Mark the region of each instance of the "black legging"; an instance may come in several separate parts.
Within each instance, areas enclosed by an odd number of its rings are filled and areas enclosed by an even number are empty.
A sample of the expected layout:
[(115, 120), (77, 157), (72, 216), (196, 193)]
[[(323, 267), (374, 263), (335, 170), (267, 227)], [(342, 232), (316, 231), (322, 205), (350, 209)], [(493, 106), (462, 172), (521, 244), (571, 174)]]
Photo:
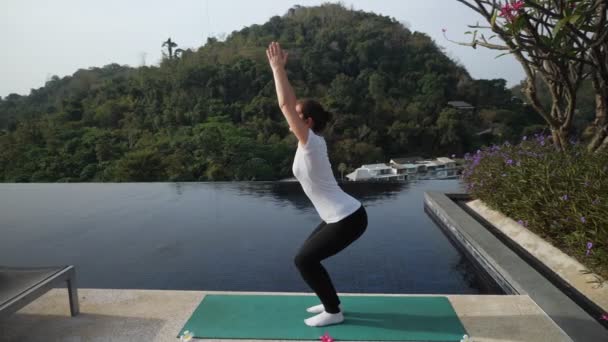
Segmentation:
[(356, 240), (365, 232), (368, 223), (365, 209), (362, 205), (360, 208), (348, 216), (337, 222), (328, 224), (324, 221), (313, 231), (304, 243), (295, 257), (294, 261), (302, 276), (306, 282), (315, 292), (323, 304), (327, 313), (336, 313), (340, 312), (338, 305), (341, 303), (329, 275), (324, 267), (321, 263), (321, 261), (340, 252)]

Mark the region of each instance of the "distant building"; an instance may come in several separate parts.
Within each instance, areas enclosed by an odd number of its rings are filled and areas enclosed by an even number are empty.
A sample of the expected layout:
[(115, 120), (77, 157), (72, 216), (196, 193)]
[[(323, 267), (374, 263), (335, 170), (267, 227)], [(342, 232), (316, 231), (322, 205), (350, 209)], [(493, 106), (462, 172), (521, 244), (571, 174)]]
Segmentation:
[(353, 181), (364, 180), (405, 180), (405, 176), (397, 174), (397, 170), (388, 165), (384, 163), (378, 164), (367, 164), (362, 166), (346, 176), (349, 180)]
[(476, 108), (475, 107), (468, 103), (463, 101), (450, 101), (446, 103), (448, 104), (448, 105), (459, 110), (473, 110)]
[(456, 177), (458, 167), (455, 161), (449, 158), (441, 157), (434, 160), (424, 159), (420, 157), (410, 157), (406, 158), (396, 158), (390, 160), (390, 166), (383, 163), (363, 165), (347, 175), (347, 179), (351, 181), (369, 180), (380, 181), (390, 181), (395, 180), (400, 181), (418, 179), (443, 178)]
[(426, 171), (426, 166), (421, 164), (424, 159), (418, 156), (412, 156), (414, 157), (399, 158), (395, 158), (390, 160), (390, 165), (397, 170), (397, 174), (417, 174), (415, 173)]
[(415, 162), (424, 160), (424, 158), (417, 156), (411, 156), (413, 157), (395, 158), (391, 159), (390, 162), (392, 164), (400, 164), (415, 163)]
[(521, 98), (514, 96), (512, 96), (511, 101), (512, 103), (521, 104), (525, 104), (525, 103)]
[(455, 161), (449, 158), (443, 157), (438, 157), (440, 158), (436, 158), (436, 159), (439, 163), (444, 165), (445, 169), (453, 169), (457, 166)]

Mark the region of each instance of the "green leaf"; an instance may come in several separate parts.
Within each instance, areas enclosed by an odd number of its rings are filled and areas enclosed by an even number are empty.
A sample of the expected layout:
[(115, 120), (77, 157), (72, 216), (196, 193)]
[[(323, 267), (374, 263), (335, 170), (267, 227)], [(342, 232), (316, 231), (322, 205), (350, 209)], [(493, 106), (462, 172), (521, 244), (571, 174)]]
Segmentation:
[(493, 11), (493, 14), (491, 18), (491, 27), (494, 28), (496, 21), (498, 12), (495, 8)]
[(472, 32), (471, 31), (467, 31), (463, 34), (472, 34)]
[(540, 36), (540, 39), (543, 44), (547, 46), (551, 46), (552, 44), (552, 42), (550, 38), (546, 36)]
[(513, 52), (507, 52), (500, 54), (494, 58), (496, 59), (505, 55), (511, 54)]
[(518, 16), (516, 20), (514, 22), (512, 28), (515, 33), (519, 33), (524, 25), (526, 18), (525, 20), (524, 16)]
[(575, 14), (571, 16), (569, 22), (571, 24), (576, 25), (576, 23), (581, 17), (581, 15), (579, 14)]
[(558, 37), (557, 36), (563, 27), (570, 19), (570, 17), (563, 17), (555, 26), (553, 32), (554, 39)]

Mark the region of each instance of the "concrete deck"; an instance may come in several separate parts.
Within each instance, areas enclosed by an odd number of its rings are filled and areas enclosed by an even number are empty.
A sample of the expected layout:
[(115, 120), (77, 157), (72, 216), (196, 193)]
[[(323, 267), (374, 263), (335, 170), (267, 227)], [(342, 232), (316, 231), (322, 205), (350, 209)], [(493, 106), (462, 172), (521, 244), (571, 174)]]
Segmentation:
[[(179, 341), (176, 337), (194, 310), (206, 294), (266, 294), (289, 295), (314, 295), (310, 293), (225, 292), (211, 291), (116, 290), (98, 289), (79, 289), (79, 295), (81, 314), (75, 317), (70, 316), (66, 289), (54, 289), (49, 292), (0, 323), (0, 341), (12, 342), (41, 341), (130, 341), (163, 342)], [(446, 295), (470, 336), (473, 342), (547, 342), (571, 341), (528, 295)], [(249, 340), (212, 340), (204, 339), (196, 341), (233, 341), (244, 342)], [(361, 295), (381, 295), (379, 294), (340, 294), (340, 296)], [(344, 307), (344, 314), (348, 317), (348, 307)], [(404, 295), (385, 294), (389, 296), (402, 296)]]

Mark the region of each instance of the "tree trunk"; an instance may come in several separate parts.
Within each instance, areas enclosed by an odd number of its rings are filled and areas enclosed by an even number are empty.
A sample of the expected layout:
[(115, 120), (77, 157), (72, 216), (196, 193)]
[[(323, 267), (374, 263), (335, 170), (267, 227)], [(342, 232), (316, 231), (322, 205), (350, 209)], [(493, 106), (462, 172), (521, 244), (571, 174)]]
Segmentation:
[(554, 128), (556, 127), (551, 127), (551, 131), (553, 139), (554, 146), (561, 151), (564, 151), (568, 145), (568, 133), (566, 129), (565, 130), (563, 126), (562, 127)]
[(604, 151), (608, 151), (608, 137), (605, 137), (603, 143), (594, 151), (597, 153)]
[(608, 86), (605, 82), (595, 75), (592, 80), (594, 89), (596, 94), (595, 98), (596, 102), (596, 116), (592, 125), (594, 129), (594, 135), (587, 148), (589, 152), (598, 152), (601, 150), (605, 150), (608, 144), (608, 123), (606, 119), (607, 118), (608, 102)]
[[(557, 95), (556, 85), (548, 82), (543, 77), (543, 80), (550, 90), (550, 94), (553, 100), (551, 105), (550, 112), (547, 111), (537, 97), (536, 79), (528, 76), (524, 90), (524, 93), (530, 102), (532, 106), (543, 118), (550, 128), (552, 134), (554, 146), (559, 150), (564, 151), (567, 144), (570, 125), (568, 121), (564, 122), (560, 122), (560, 101), (557, 100)], [(574, 103), (572, 102), (568, 103), (570, 110)]]
[(587, 147), (587, 151), (592, 152), (596, 152), (601, 145), (605, 143), (608, 138), (608, 125), (606, 121), (606, 100), (598, 99), (602, 97), (602, 96), (596, 93), (595, 98), (596, 103), (595, 114), (595, 120), (592, 125), (595, 131), (595, 133), (591, 141)]

